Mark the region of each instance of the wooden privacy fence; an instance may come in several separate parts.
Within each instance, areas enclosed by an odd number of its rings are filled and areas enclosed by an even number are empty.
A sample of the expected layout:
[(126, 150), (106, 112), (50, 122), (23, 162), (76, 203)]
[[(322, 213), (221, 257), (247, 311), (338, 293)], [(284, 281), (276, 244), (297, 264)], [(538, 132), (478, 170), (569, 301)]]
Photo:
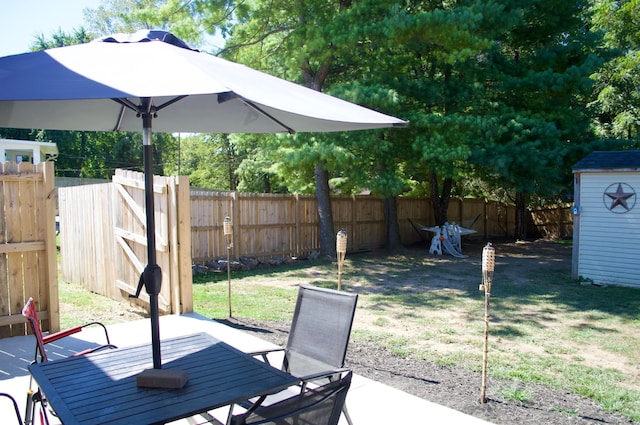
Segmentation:
[[(302, 256), (319, 249), (317, 202), (315, 196), (305, 195), (253, 194), (249, 193), (202, 191), (193, 190), (191, 194), (191, 209), (192, 257), (194, 264), (226, 256), (227, 245), (223, 232), (224, 217), (230, 217), (233, 225), (233, 242), (232, 257)], [(386, 229), (382, 199), (370, 196), (332, 196), (332, 208), (335, 230), (346, 229), (348, 236), (348, 251), (352, 252), (384, 247), (386, 242)], [(449, 207), (449, 221), (469, 226), (472, 222), (480, 237), (507, 237), (513, 234), (515, 212), (513, 207), (501, 203), (474, 199), (453, 199)], [(402, 242), (408, 244), (419, 242), (424, 238), (428, 239), (433, 235), (414, 229), (411, 222), (428, 226), (435, 225), (429, 198), (407, 198), (399, 197), (397, 205), (398, 218)]]
[[(183, 312), (191, 310), (191, 264), (227, 257), (227, 247), (223, 227), (225, 216), (232, 220), (232, 258), (249, 257), (300, 257), (320, 249), (316, 196), (204, 191), (189, 189), (187, 177), (154, 177), (154, 184), (159, 264), (163, 271), (163, 289), (159, 305), (164, 312)], [(95, 292), (118, 298), (134, 292), (141, 272), (146, 264), (146, 246), (142, 173), (118, 171), (112, 183), (59, 188), (61, 235), (62, 279), (82, 284)], [(386, 242), (386, 227), (382, 200), (371, 196), (332, 196), (335, 230), (344, 229), (348, 232), (348, 251), (353, 252), (384, 247)], [(449, 220), (474, 229), (478, 232), (471, 236), (485, 239), (513, 237), (515, 210), (513, 206), (497, 202), (474, 199), (451, 199), (448, 211)], [(430, 226), (435, 224), (429, 198), (399, 198), (397, 202), (397, 215), (403, 244), (429, 243), (432, 234), (414, 228), (412, 224)], [(560, 226), (569, 229), (570, 224), (554, 225), (550, 216), (540, 225), (544, 212), (538, 211), (534, 225), (549, 234)]]
[[(117, 170), (111, 183), (59, 188), (59, 200), (61, 260), (61, 275), (64, 280), (81, 284), (90, 290), (117, 299), (136, 293), (139, 277), (147, 264), (146, 219), (144, 195), (144, 174), (137, 172)], [(157, 251), (157, 263), (162, 270), (162, 290), (159, 296), (159, 310), (164, 313), (183, 313), (193, 311), (192, 297), (189, 186), (187, 177), (154, 177), (153, 188), (154, 192)], [(140, 301), (148, 303), (148, 297), (143, 287), (140, 297)]]
[(55, 231), (54, 178), (53, 162), (46, 162), (35, 165), (23, 162), (19, 164), (6, 162), (0, 164), (0, 337), (26, 335), (26, 326), (20, 311), (30, 296), (34, 298), (44, 330), (59, 331), (59, 320)]

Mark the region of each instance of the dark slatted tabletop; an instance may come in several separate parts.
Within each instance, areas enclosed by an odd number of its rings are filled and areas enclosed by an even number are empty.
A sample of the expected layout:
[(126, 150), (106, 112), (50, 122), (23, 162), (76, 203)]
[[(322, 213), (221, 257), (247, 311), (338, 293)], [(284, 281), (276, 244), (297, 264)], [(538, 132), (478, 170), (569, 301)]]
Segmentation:
[(84, 356), (74, 357), (31, 365), (29, 370), (57, 413), (60, 420), (64, 425), (117, 424), (135, 425), (164, 423), (179, 419), (261, 395), (270, 394), (288, 387), (297, 382), (296, 378), (272, 367), (206, 334), (202, 333), (161, 341), (163, 368), (188, 371), (188, 383), (181, 389), (138, 388), (136, 384), (136, 376), (145, 369), (152, 368), (152, 353), (150, 344), (141, 346), (102, 351)]

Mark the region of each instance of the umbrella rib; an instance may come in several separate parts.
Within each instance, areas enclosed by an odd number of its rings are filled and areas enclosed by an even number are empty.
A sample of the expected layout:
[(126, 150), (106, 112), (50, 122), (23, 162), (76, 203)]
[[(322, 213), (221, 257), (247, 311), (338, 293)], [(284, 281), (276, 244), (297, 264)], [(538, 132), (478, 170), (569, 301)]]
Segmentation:
[(119, 131), (121, 127), (122, 121), (124, 117), (125, 107), (124, 105), (121, 105), (116, 124), (113, 130), (114, 131)]
[(156, 108), (156, 111), (159, 111), (170, 105), (179, 101), (187, 97), (187, 95), (180, 95), (162, 104)]
[(132, 102), (126, 98), (112, 98), (113, 101), (120, 104), (121, 106), (116, 123), (115, 127), (114, 127), (113, 131), (119, 131), (124, 117), (125, 108), (128, 108), (132, 110), (137, 113), (139, 113), (139, 108)]
[(264, 116), (271, 120), (285, 129), (286, 129), (289, 134), (294, 134), (297, 132), (286, 125), (253, 103), (245, 98), (239, 97), (239, 100), (243, 102), (246, 105), (255, 110)]

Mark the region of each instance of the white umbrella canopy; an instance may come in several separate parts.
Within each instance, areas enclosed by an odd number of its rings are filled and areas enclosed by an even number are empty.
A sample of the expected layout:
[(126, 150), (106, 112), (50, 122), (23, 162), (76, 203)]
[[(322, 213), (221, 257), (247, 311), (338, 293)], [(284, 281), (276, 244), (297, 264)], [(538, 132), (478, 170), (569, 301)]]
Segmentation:
[[(144, 30), (133, 34), (118, 34), (83, 44), (0, 58), (0, 127), (98, 131), (142, 131), (145, 178), (145, 209), (153, 212), (151, 129), (162, 132), (259, 133), (331, 132), (407, 126), (407, 122), (318, 92), (190, 48), (181, 40), (166, 31)], [(154, 369), (161, 369), (158, 309), (158, 296), (161, 285), (161, 272), (156, 262), (154, 213), (147, 214), (147, 248), (148, 264), (141, 277), (138, 293), (143, 283), (149, 295)]]
[[(187, 48), (185, 44), (168, 33), (160, 31), (144, 31), (132, 35), (120, 34), (89, 43), (0, 58), (0, 127), (106, 131), (116, 130), (139, 131), (141, 127), (138, 110), (142, 98), (150, 98), (152, 111), (158, 114), (153, 121), (154, 131), (167, 132), (264, 133), (287, 132), (319, 132), (357, 130), (407, 125), (404, 121), (353, 104), (214, 56)], [(183, 48), (169, 42), (182, 43)]]

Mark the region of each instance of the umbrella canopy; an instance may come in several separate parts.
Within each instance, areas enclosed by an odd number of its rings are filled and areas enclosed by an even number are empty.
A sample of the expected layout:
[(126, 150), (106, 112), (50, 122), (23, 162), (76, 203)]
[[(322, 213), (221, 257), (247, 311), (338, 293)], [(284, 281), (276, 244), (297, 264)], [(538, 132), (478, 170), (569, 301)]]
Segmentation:
[(153, 123), (154, 131), (167, 132), (264, 133), (287, 132), (317, 132), (355, 130), (407, 125), (403, 121), (306, 88), (209, 54), (192, 50), (169, 33), (158, 31), (144, 31), (133, 35), (121, 34), (100, 39), (89, 43), (0, 58), (0, 127), (106, 131), (116, 130), (139, 131), (141, 127), (138, 115), (142, 98), (151, 98), (151, 111), (158, 114)]
[(408, 125), (405, 121), (326, 95), (190, 48), (181, 40), (167, 32), (146, 30), (131, 34), (118, 34), (83, 44), (0, 58), (0, 127), (100, 131), (142, 131), (145, 178), (145, 206), (147, 213), (147, 246), (148, 264), (141, 278), (138, 290), (144, 285), (149, 295), (154, 368), (161, 369), (157, 295), (161, 286), (161, 273), (156, 263), (152, 177), (151, 130), (166, 132), (275, 133), (347, 131)]

